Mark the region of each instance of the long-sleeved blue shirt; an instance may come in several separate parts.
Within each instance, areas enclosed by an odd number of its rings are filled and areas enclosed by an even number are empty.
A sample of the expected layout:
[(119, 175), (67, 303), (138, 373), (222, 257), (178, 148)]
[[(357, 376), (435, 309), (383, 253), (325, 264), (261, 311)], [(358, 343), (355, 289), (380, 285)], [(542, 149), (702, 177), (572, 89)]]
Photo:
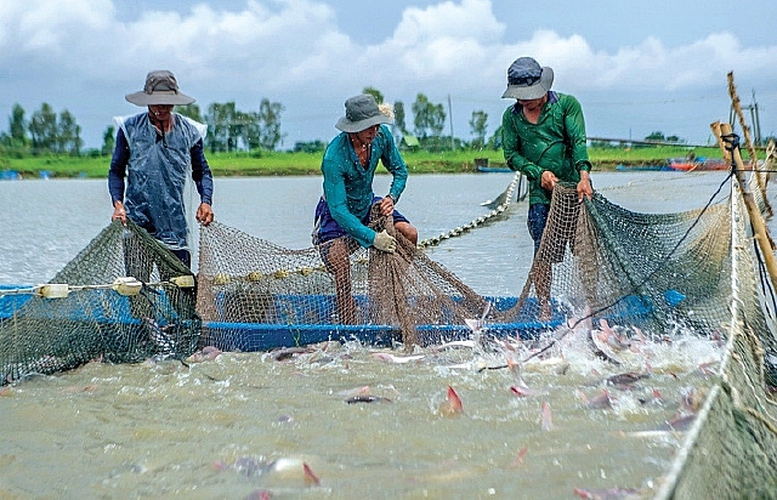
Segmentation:
[(203, 203), (212, 204), (213, 181), (209, 166), (204, 156), (201, 125), (174, 113), (175, 124), (168, 134), (162, 135), (151, 124), (146, 112), (131, 117), (119, 120), (119, 128), (108, 177), (108, 185), (112, 203), (123, 201), (129, 218), (171, 249), (187, 248), (188, 231), (184, 209), (183, 194), (186, 177), (190, 171)]
[(382, 124), (371, 146), (371, 156), (367, 167), (362, 166), (350, 140), (349, 134), (344, 132), (335, 137), (329, 144), (324, 154), (321, 168), (324, 178), (323, 186), (324, 196), (332, 216), (360, 245), (367, 247), (372, 246), (376, 232), (361, 222), (369, 212), (374, 196), (372, 185), (376, 169), (380, 160), (393, 177), (389, 192), (394, 200), (398, 201), (405, 187), (408, 174), (407, 168), (397, 148), (392, 135), (388, 127)]

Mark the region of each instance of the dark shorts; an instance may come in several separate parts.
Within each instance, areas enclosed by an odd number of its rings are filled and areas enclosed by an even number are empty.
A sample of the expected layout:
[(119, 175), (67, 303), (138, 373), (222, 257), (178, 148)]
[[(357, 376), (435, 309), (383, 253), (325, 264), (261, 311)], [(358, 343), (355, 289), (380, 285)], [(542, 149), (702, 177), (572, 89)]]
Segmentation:
[[(314, 245), (319, 245), (325, 242), (344, 236), (348, 235), (347, 231), (338, 224), (334, 219), (325, 200), (321, 197), (315, 209), (315, 226), (313, 234), (313, 241)], [(393, 215), (393, 223), (402, 222), (410, 223), (408, 219), (395, 209)], [(367, 214), (361, 221), (364, 225), (368, 225), (370, 221), (369, 210)], [(373, 199), (373, 204), (381, 200), (382, 197), (375, 196)]]

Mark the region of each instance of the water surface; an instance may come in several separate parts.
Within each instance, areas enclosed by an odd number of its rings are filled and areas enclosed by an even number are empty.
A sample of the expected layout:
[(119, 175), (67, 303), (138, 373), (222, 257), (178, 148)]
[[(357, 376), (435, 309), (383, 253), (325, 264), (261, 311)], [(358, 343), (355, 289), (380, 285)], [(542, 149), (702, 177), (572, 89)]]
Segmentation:
[[(504, 363), (508, 355), (522, 360), (531, 345), (492, 345), (487, 351), (464, 348), (418, 351), (418, 359), (401, 363), (403, 352), (378, 351), (356, 345), (323, 344), (282, 362), (267, 353), (224, 353), (215, 360), (185, 366), (175, 360), (116, 366), (96, 362), (60, 376), (36, 378), (0, 391), (0, 498), (242, 498), (264, 489), (277, 498), (574, 498), (574, 488), (628, 488), (650, 497), (670, 464), (683, 433), (664, 431), (661, 424), (677, 415), (683, 398), (703, 391), (708, 382), (700, 365), (719, 361), (716, 342), (689, 336), (671, 344), (647, 343), (620, 368), (593, 357), (583, 339), (571, 334), (563, 347), (546, 359), (525, 363), (520, 377), (534, 392), (530, 397), (518, 397), (509, 389), (520, 382), (515, 372), (479, 369)], [(104, 180), (0, 182), (0, 283), (37, 283), (47, 281), (110, 222), (111, 208)], [(217, 179), (214, 207), (218, 221), (290, 248), (309, 247), (313, 210), (322, 186), (318, 177)], [(427, 251), (481, 294), (514, 295), (522, 289), (530, 263), (532, 245), (526, 229), (526, 204), (518, 203), (498, 222), (442, 243)], [(422, 239), (442, 234), (488, 212), (480, 204), (501, 194), (513, 176), (509, 174), (412, 176), (398, 207), (419, 228)], [(634, 211), (670, 212), (702, 207), (724, 179), (724, 173), (594, 173), (595, 187), (611, 200)], [(628, 390), (609, 389), (614, 396), (610, 408), (593, 408), (585, 403), (607, 388), (603, 378), (623, 371), (648, 372), (650, 376)], [(447, 387), (453, 387), (463, 400), (463, 413), (451, 415), (446, 409)], [(384, 402), (348, 404), (346, 399), (364, 393), (385, 398)], [(321, 479), (318, 485), (305, 481), (304, 463)], [(375, 192), (386, 193), (389, 178), (381, 175)], [(541, 416), (543, 403), (550, 407), (552, 424)]]

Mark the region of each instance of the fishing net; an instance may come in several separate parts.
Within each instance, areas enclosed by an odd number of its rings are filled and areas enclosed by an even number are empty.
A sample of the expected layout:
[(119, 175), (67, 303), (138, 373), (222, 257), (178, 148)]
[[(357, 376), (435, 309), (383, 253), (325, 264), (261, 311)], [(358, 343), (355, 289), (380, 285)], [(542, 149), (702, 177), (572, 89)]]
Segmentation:
[(391, 218), (375, 217), (371, 225), (377, 231), (386, 230), (397, 239), (397, 250), (393, 254), (361, 247), (350, 237), (341, 237), (309, 249), (291, 250), (216, 222), (201, 228), (198, 285), (198, 310), (204, 322), (203, 343), (234, 350), (254, 350), (282, 346), (294, 346), (302, 342), (356, 339), (373, 344), (389, 344), (400, 340), (410, 347), (415, 344), (427, 345), (469, 331), (464, 320), (480, 316), (489, 303), (442, 266), (433, 261), (395, 230)]
[(517, 305), (532, 304), (534, 315), (552, 323), (587, 316), (607, 318), (625, 327), (638, 327), (646, 333), (659, 336), (684, 330), (705, 334), (718, 333), (727, 318), (727, 305), (731, 294), (730, 229), (730, 213), (727, 204), (717, 203), (701, 209), (678, 213), (648, 214), (631, 212), (609, 201), (599, 193), (580, 204), (574, 185), (560, 185), (555, 187), (545, 232)]
[(777, 361), (777, 345), (774, 334), (775, 298), (773, 286), (763, 267), (764, 258), (743, 221), (748, 220), (740, 194), (735, 189), (731, 206), (733, 220), (732, 285), (725, 331), (727, 342), (717, 381), (713, 386), (669, 473), (657, 497), (686, 499), (705, 498), (777, 498), (777, 407), (773, 396), (775, 383), (774, 366)]
[(200, 331), (200, 321), (195, 311), (194, 279), (190, 270), (146, 232), (129, 221), (126, 226), (114, 221), (97, 236), (47, 284), (27, 289), (0, 289), (0, 384), (11, 383), (34, 374), (49, 374), (74, 368), (96, 359), (114, 363), (141, 361), (154, 356), (183, 357), (190, 355), (196, 347)]

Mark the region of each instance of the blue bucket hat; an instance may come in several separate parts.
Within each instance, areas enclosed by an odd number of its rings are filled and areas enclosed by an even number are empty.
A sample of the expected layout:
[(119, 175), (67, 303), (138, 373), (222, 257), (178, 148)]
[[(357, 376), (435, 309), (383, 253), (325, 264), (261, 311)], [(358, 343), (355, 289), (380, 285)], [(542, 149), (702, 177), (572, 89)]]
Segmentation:
[(515, 60), (508, 69), (507, 73), (508, 79), (507, 87), (501, 98), (513, 98), (523, 100), (530, 100), (540, 98), (548, 92), (552, 85), (554, 77), (553, 70), (549, 67), (540, 67), (536, 60), (530, 57), (522, 57)]

